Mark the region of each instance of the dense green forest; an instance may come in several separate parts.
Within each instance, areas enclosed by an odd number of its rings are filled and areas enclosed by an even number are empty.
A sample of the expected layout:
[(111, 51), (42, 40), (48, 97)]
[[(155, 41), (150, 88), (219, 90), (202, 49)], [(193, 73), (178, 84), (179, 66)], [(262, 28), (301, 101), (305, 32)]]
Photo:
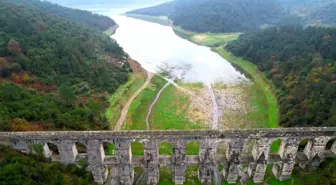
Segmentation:
[(258, 29), (263, 26), (273, 25), (277, 25), (279, 24), (290, 15), (282, 8), (282, 6), (275, 1), (251, 0), (196, 0), (198, 1), (190, 0), (177, 0), (166, 3), (153, 7), (141, 9), (129, 12), (129, 13), (142, 14), (157, 16), (167, 16), (173, 21), (175, 26), (180, 26), (185, 29), (197, 32), (240, 32)]
[(11, 3), (37, 9), (41, 12), (48, 14), (53, 15), (67, 19), (83, 25), (88, 27), (89, 28), (95, 28), (99, 30), (104, 31), (108, 29), (110, 27), (116, 25), (116, 23), (110, 18), (109, 17), (91, 13), (92, 12), (77, 9), (73, 9), (60, 6), (46, 1), (34, 0), (1, 0), (2, 2)]
[(16, 152), (6, 148), (0, 146), (0, 185), (94, 185), (91, 174), (87, 172), (84, 165), (80, 168), (75, 165), (64, 165), (57, 162), (51, 162), (44, 159), (41, 155), (27, 156)]
[(335, 126), (336, 120), (336, 28), (330, 28), (309, 27), (305, 29), (299, 27), (287, 26), (275, 27), (262, 30), (241, 35), (238, 40), (231, 42), (225, 48), (237, 56), (240, 56), (253, 62), (274, 82), (279, 91), (277, 95), (280, 108), (280, 124), (285, 127), (302, 126)]
[[(102, 110), (108, 106), (106, 100), (108, 93), (112, 93), (122, 84), (128, 80), (129, 67), (122, 49), (106, 35), (96, 29), (91, 29), (76, 22), (76, 18), (69, 20), (50, 14), (45, 13), (37, 9), (10, 3), (0, 0), (0, 79), (1, 83), (0, 90), (2, 94), (0, 104), (0, 120), (1, 130), (11, 130), (16, 125), (24, 125), (15, 130), (25, 130), (30, 128), (27, 123), (36, 123), (40, 127), (50, 129), (64, 129), (79, 130), (88, 129), (101, 129), (106, 128), (106, 121), (96, 110)], [(65, 15), (68, 9), (63, 9)], [(37, 93), (26, 88), (34, 89)], [(15, 87), (17, 84), (23, 88)]]

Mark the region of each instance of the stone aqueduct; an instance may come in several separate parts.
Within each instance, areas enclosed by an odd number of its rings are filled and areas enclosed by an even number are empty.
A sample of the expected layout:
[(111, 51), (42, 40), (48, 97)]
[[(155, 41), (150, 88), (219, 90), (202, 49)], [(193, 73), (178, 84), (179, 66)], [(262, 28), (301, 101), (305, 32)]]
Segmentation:
[[(78, 132), (74, 131), (56, 132), (0, 132), (0, 142), (22, 152), (29, 153), (32, 145), (42, 144), (45, 157), (52, 157), (47, 143), (52, 143), (58, 147), (59, 153), (58, 159), (61, 163), (68, 164), (75, 163), (80, 159), (86, 159), (89, 165), (87, 169), (92, 172), (95, 182), (116, 185), (130, 185), (134, 183), (134, 167), (139, 166), (144, 167), (146, 174), (147, 184), (152, 185), (157, 184), (159, 180), (159, 166), (167, 166), (171, 169), (173, 182), (177, 184), (184, 184), (186, 168), (191, 165), (199, 166), (198, 177), (201, 183), (207, 185), (213, 182), (214, 177), (222, 177), (230, 183), (237, 183), (242, 165), (248, 165), (248, 175), (254, 182), (259, 183), (263, 181), (266, 170), (267, 164), (273, 164), (272, 171), (276, 178), (283, 180), (290, 177), (295, 164), (307, 168), (317, 168), (326, 157), (336, 157), (336, 128), (289, 128), (287, 129), (265, 129), (225, 131), (207, 130), (181, 131), (88, 131)], [(158, 145), (163, 141), (171, 142), (173, 151), (171, 156), (158, 155)], [(130, 144), (134, 141), (140, 141), (144, 147), (144, 156), (132, 156)], [(191, 141), (196, 141), (200, 143), (199, 155), (186, 155), (186, 144)], [(113, 143), (115, 147), (115, 156), (105, 156), (103, 145), (104, 142)], [(273, 141), (281, 139), (281, 143), (278, 153), (270, 153), (270, 147)], [(247, 155), (241, 154), (249, 141), (254, 141), (251, 154)], [(86, 145), (86, 153), (79, 154), (76, 148), (76, 142)], [(226, 153), (222, 155), (216, 153), (218, 145), (225, 143)], [(299, 142), (303, 140), (308, 141), (303, 151), (298, 151)], [(224, 165), (223, 171), (218, 171), (218, 165)], [(108, 168), (112, 169), (108, 175)]]

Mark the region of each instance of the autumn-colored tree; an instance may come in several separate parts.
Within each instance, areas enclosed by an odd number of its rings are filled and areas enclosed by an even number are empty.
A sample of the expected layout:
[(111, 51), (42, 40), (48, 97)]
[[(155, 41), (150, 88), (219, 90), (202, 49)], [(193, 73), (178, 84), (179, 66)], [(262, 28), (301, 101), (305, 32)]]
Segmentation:
[(30, 77), (27, 73), (24, 73), (23, 77), (22, 75), (22, 81), (25, 83), (29, 82), (31, 78)]
[(16, 54), (20, 52), (21, 51), (19, 43), (15, 40), (14, 39), (10, 39), (8, 43), (8, 52), (12, 54)]

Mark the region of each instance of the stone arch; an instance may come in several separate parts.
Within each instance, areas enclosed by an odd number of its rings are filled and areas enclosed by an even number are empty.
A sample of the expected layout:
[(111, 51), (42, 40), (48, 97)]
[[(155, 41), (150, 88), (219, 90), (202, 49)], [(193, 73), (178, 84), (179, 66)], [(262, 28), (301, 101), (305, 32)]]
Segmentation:
[(200, 151), (200, 142), (197, 140), (191, 140), (187, 142), (186, 149), (186, 154), (189, 155), (199, 155)]
[(54, 159), (59, 156), (59, 151), (58, 146), (53, 142), (49, 141), (45, 143), (44, 144), (43, 149), (43, 153), (46, 158), (49, 158)]
[(75, 142), (76, 150), (77, 148), (77, 153), (80, 154), (87, 153), (86, 143), (85, 145), (83, 142), (77, 141), (79, 142)]
[(133, 156), (144, 156), (144, 147), (143, 143), (142, 143), (139, 141), (133, 141), (131, 144), (131, 151)]
[(158, 151), (159, 155), (173, 155), (173, 144), (171, 142), (165, 141), (161, 141), (158, 147)]
[(304, 151), (306, 148), (307, 147), (312, 143), (311, 139), (307, 138), (302, 139), (299, 143), (298, 148), (298, 152), (304, 152)]
[(336, 153), (336, 138), (331, 138), (333, 139), (330, 139), (327, 143), (325, 147), (325, 150), (333, 152), (335, 155)]
[(278, 138), (273, 141), (272, 142), (270, 146), (270, 153), (278, 153), (279, 151), (279, 150), (282, 140), (281, 138)]
[(252, 155), (252, 151), (255, 144), (256, 144), (256, 140), (252, 138), (249, 138), (246, 143), (244, 147), (243, 148), (242, 155), (246, 155), (250, 156)]
[(159, 182), (163, 184), (173, 184), (173, 174), (171, 168), (170, 168), (167, 166), (160, 165), (159, 172), (160, 176), (159, 174)]
[(105, 156), (115, 156), (115, 145), (113, 143), (109, 142), (103, 142), (103, 147)]
[(185, 183), (188, 184), (201, 184), (198, 178), (198, 173), (199, 167), (196, 165), (188, 165), (185, 172), (184, 177), (185, 175)]
[(133, 167), (133, 168), (134, 184), (143, 185), (145, 185), (147, 180), (146, 177), (146, 172), (145, 170), (142, 166), (138, 165), (137, 165)]

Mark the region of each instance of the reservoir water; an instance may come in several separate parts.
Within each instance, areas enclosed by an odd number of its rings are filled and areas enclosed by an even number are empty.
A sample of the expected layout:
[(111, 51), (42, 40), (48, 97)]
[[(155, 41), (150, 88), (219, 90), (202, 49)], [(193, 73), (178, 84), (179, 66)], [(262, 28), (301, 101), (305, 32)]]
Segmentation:
[(208, 47), (199, 46), (177, 36), (171, 27), (118, 15), (111, 16), (117, 23), (119, 27), (113, 37), (133, 59), (137, 60), (146, 70), (157, 73), (162, 72), (169, 72), (173, 78), (179, 78), (186, 82), (195, 82), (214, 83), (218, 82), (229, 83), (236, 83), (246, 78), (244, 77), (245, 76), (235, 69), (231, 64), (216, 53), (211, 51)]

